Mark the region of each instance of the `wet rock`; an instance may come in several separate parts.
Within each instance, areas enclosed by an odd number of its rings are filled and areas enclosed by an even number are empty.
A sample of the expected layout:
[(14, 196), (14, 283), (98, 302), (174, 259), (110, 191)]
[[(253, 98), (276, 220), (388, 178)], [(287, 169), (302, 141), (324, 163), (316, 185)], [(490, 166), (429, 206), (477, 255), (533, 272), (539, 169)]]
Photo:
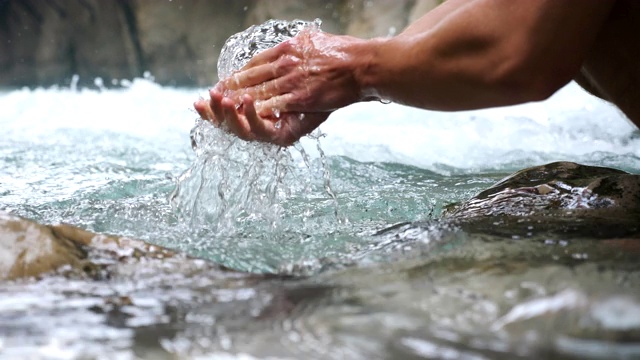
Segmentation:
[(87, 254), (80, 243), (56, 235), (51, 228), (5, 213), (0, 213), (0, 279), (13, 279), (23, 277), (37, 276), (43, 273), (52, 271), (66, 265), (76, 268), (82, 268), (86, 261)]
[(516, 236), (531, 234), (537, 229), (543, 228), (552, 232), (582, 233), (598, 237), (617, 237), (637, 235), (640, 231), (640, 175), (629, 174), (615, 169), (582, 165), (569, 162), (554, 162), (546, 165), (525, 169), (511, 175), (464, 203), (450, 206), (443, 214), (445, 218), (457, 220), (465, 224), (472, 224), (475, 230), (510, 233)]
[(141, 266), (153, 271), (155, 266), (168, 268), (178, 264), (182, 273), (204, 270), (218, 270), (222, 273), (228, 270), (203, 260), (188, 257), (164, 248), (129, 238), (95, 234), (67, 224), (45, 225), (0, 211), (0, 280), (10, 280), (27, 277), (39, 277), (45, 274), (55, 272), (70, 276), (74, 275), (87, 276), (96, 279), (106, 279), (116, 272), (120, 275), (137, 271)]

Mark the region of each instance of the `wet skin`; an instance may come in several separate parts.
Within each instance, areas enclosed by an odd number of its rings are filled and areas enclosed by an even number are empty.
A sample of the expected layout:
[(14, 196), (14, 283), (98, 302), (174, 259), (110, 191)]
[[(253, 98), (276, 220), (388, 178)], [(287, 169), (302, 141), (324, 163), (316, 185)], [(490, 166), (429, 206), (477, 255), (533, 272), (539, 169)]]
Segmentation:
[[(640, 72), (634, 62), (640, 53), (635, 37), (640, 11), (640, 5), (632, 0), (586, 2), (575, 0), (544, 0), (514, 4), (508, 0), (449, 0), (411, 25), (401, 34), (392, 38), (365, 40), (308, 30), (292, 39), (257, 55), (240, 71), (221, 81), (210, 91), (210, 99), (197, 101), (194, 106), (202, 118), (223, 126), (242, 139), (269, 142), (284, 146), (290, 145), (320, 125), (333, 110), (357, 102), (384, 98), (408, 105), (429, 109), (449, 111), (475, 109), (543, 100), (575, 78), (587, 89), (617, 105), (636, 125), (640, 124), (640, 96), (637, 91)], [(303, 112), (305, 121), (297, 121)]]

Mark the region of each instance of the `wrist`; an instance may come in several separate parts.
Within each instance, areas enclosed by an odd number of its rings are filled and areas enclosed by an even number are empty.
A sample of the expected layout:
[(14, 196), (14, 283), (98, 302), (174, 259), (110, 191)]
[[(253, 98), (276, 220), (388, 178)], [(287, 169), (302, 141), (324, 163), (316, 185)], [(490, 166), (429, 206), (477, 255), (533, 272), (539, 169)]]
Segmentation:
[(380, 90), (381, 72), (384, 71), (381, 63), (382, 55), (389, 38), (374, 38), (362, 41), (353, 49), (358, 53), (355, 57), (356, 61), (353, 72), (359, 91), (359, 95), (360, 101), (379, 101), (384, 97)]

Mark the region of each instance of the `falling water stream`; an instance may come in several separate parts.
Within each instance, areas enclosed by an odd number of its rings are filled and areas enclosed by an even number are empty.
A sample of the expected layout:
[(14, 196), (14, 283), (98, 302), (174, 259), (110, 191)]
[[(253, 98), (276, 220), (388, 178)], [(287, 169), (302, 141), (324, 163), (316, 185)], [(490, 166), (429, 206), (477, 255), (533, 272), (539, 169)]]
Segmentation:
[[(245, 229), (252, 225), (272, 234), (282, 226), (279, 221), (285, 213), (282, 207), (284, 199), (314, 192), (308, 179), (312, 176), (313, 166), (303, 146), (298, 143), (295, 147), (287, 148), (260, 142), (247, 142), (236, 137), (227, 131), (224, 126), (218, 127), (207, 121), (199, 120), (191, 131), (191, 142), (197, 157), (195, 163), (180, 176), (175, 190), (171, 197), (172, 206), (194, 226), (207, 226), (221, 234), (236, 234), (242, 222)], [(259, 26), (254, 26), (229, 38), (222, 49), (218, 63), (218, 74), (221, 79), (231, 76), (233, 72), (240, 69), (255, 55), (297, 35), (301, 31), (320, 31), (320, 21), (308, 22), (298, 20), (290, 22), (271, 20)], [(336, 202), (330, 186), (330, 172), (320, 144), (321, 133), (317, 131), (310, 137), (317, 141), (325, 183), (325, 192)], [(292, 150), (306, 167), (302, 172), (296, 166)], [(303, 117), (297, 121), (306, 121)]]
[[(516, 170), (557, 160), (566, 160), (640, 173), (640, 135), (613, 107), (586, 94), (573, 83), (544, 103), (471, 112), (438, 113), (389, 104), (360, 104), (338, 111), (320, 128), (326, 136), (304, 139), (293, 149), (243, 142), (197, 117), (188, 107), (205, 89), (177, 89), (158, 86), (148, 79), (134, 79), (118, 90), (59, 87), (47, 89), (15, 89), (0, 91), (0, 209), (44, 223), (67, 222), (92, 231), (134, 237), (238, 270), (224, 273), (205, 262), (181, 257), (117, 268), (110, 279), (101, 281), (56, 275), (1, 283), (0, 290), (0, 359), (56, 358), (136, 359), (213, 358), (236, 359), (272, 358), (373, 359), (381, 358), (470, 359), (640, 359), (640, 253), (612, 233), (557, 231), (544, 221), (521, 224), (498, 218), (468, 227), (440, 218), (448, 204), (465, 201)], [(271, 23), (249, 29), (250, 37), (278, 34), (268, 48), (314, 23)], [(248, 60), (259, 44), (239, 45)], [(568, 227), (583, 224), (579, 218), (567, 218)], [(235, 70), (244, 62), (228, 65)]]

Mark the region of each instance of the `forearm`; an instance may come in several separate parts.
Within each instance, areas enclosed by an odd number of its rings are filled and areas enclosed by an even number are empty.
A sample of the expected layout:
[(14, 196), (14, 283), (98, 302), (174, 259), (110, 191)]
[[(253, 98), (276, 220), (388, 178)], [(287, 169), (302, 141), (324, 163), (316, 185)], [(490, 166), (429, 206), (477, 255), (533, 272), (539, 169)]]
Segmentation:
[(360, 58), (356, 71), (364, 96), (375, 96), (418, 107), (442, 110), (462, 110), (506, 105), (543, 99), (570, 80), (577, 71), (601, 23), (606, 17), (612, 1), (549, 0), (545, 1), (479, 0), (469, 1), (451, 0), (418, 21), (397, 37), (388, 39), (375, 39), (363, 43), (358, 51), (367, 55)]

